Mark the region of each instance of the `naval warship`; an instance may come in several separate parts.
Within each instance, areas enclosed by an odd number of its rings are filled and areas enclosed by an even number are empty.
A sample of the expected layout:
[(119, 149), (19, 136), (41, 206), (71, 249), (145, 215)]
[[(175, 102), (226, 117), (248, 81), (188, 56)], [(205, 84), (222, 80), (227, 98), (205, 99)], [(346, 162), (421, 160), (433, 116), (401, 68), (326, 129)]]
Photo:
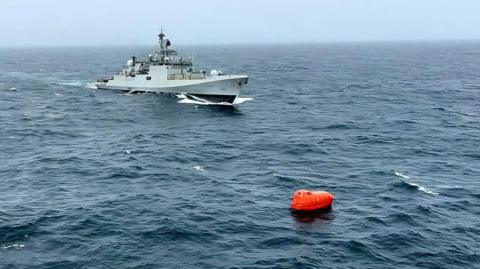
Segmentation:
[(221, 104), (233, 105), (242, 88), (248, 81), (248, 75), (228, 75), (223, 73), (219, 70), (201, 71), (195, 71), (191, 57), (181, 57), (172, 47), (170, 40), (165, 38), (165, 35), (162, 30), (158, 36), (160, 45), (153, 55), (149, 54), (147, 60), (140, 60), (133, 56), (128, 61), (121, 71), (111, 77), (103, 79), (99, 79), (95, 85), (99, 89), (106, 89), (119, 90), (133, 93), (144, 92), (171, 93), (197, 101), (202, 101)]

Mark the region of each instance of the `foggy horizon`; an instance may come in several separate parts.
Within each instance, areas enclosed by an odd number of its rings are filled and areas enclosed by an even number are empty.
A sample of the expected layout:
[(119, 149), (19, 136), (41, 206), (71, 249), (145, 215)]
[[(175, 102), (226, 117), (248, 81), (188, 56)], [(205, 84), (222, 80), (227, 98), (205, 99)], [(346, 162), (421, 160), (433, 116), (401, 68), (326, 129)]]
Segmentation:
[[(382, 44), (386, 45), (391, 44), (430, 44), (469, 43), (475, 44), (480, 43), (480, 39), (437, 39), (385, 40), (353, 40), (351, 41), (347, 40), (343, 41), (339, 40), (333, 41), (311, 41), (289, 42), (274, 42), (240, 43), (180, 43), (174, 42), (173, 38), (169, 36), (168, 38), (172, 40), (173, 47), (182, 49), (192, 47), (202, 47), (225, 46), (281, 46), (296, 45), (300, 46), (319, 45), (367, 45)], [(57, 48), (61, 49), (78, 48), (139, 48), (152, 49), (158, 46), (158, 40), (154, 38), (151, 44), (36, 44), (6, 45), (0, 44), (0, 48), (7, 49), (12, 49), (16, 48), (20, 49), (39, 48), (37, 49), (48, 48)], [(155, 37), (158, 34), (154, 34)]]
[(459, 2), (426, 0), (421, 2), (392, 0), (387, 2), (380, 0), (362, 1), (358, 0), (322, 1), (307, 0), (298, 2), (290, 0), (279, 2), (268, 0), (259, 2), (251, 1), (238, 2), (213, 0), (203, 2), (187, 1), (180, 5), (173, 3), (161, 3), (150, 0), (139, 1), (132, 5), (110, 0), (100, 2), (75, 0), (69, 2), (21, 0), (3, 0), (0, 4), (0, 8), (3, 12), (0, 23), (5, 26), (0, 37), (0, 47), (109, 47), (156, 46), (157, 36), (161, 26), (174, 45), (186, 46), (193, 45), (226, 45), (340, 43), (397, 42), (480, 41), (480, 32), (476, 31), (480, 26), (480, 17), (477, 13), (480, 7), (480, 3), (470, 0), (463, 0)]

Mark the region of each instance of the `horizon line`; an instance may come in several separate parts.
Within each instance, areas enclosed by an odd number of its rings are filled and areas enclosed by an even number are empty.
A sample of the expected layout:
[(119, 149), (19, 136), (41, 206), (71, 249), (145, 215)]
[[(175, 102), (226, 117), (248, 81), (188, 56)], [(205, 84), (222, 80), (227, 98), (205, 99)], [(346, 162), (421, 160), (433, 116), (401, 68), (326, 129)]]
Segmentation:
[[(340, 44), (371, 44), (375, 43), (379, 44), (384, 43), (388, 44), (397, 43), (457, 43), (461, 42), (470, 43), (475, 43), (480, 42), (480, 39), (475, 38), (469, 39), (462, 39), (401, 39), (379, 40), (343, 40), (321, 41), (306, 41), (288, 42), (282, 41), (242, 43), (238, 42), (204, 43), (175, 43), (175, 46), (183, 47), (184, 46), (259, 46), (278, 45), (282, 46), (287, 45), (317, 45)], [(135, 44), (137, 45), (121, 44), (117, 45), (113, 44), (57, 44), (59, 45), (52, 44), (14, 45), (0, 45), (0, 48), (44, 48), (92, 48), (97, 47), (101, 48), (124, 47), (152, 47), (158, 45), (155, 43), (151, 44)]]

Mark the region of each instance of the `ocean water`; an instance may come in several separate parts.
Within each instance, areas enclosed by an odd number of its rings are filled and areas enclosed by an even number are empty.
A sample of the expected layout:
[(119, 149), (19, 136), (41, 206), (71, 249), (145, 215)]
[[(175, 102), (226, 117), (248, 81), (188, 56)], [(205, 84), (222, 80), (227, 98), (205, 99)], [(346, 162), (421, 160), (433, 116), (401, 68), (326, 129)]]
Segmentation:
[[(147, 48), (72, 48), (0, 49), (0, 268), (480, 268), (480, 43), (445, 43), (386, 43), (189, 47), (179, 48), (187, 55), (194, 51), (199, 67), (220, 69), (227, 73), (246, 73), (251, 79), (241, 95), (254, 99), (234, 107), (208, 106), (184, 103), (175, 96), (159, 94), (128, 94), (93, 89), (92, 84), (97, 78), (117, 71), (132, 53), (138, 56), (148, 53)], [(330, 191), (335, 197), (333, 211), (305, 216), (292, 215), (289, 209), (291, 194), (301, 188)]]

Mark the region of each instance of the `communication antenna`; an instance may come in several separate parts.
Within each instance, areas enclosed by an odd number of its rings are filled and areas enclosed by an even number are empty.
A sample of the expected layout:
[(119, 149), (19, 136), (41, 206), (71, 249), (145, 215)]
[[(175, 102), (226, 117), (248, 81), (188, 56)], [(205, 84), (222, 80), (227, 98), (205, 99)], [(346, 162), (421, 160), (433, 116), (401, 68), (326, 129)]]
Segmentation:
[[(159, 38), (158, 49), (161, 50), (161, 47), (160, 34), (158, 36)], [(161, 26), (159, 30), (160, 33), (164, 32), (163, 31), (163, 27)]]

